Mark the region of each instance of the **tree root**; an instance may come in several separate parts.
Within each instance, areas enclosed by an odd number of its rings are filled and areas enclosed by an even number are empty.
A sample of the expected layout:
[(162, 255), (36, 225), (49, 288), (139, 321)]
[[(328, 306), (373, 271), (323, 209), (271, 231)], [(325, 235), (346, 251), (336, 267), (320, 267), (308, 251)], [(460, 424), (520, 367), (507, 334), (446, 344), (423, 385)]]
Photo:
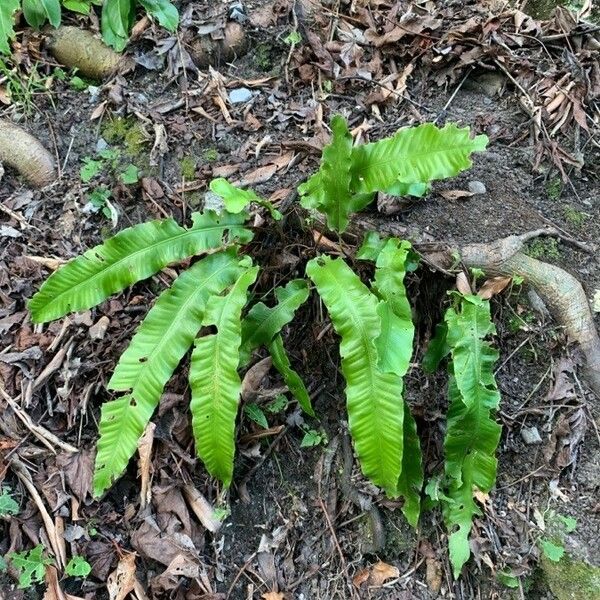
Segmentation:
[(488, 243), (472, 244), (455, 247), (439, 244), (423, 243), (418, 235), (398, 223), (389, 221), (381, 223), (364, 218), (354, 221), (349, 235), (362, 237), (365, 232), (373, 230), (411, 240), (426, 262), (447, 274), (459, 257), (465, 267), (482, 269), (488, 276), (519, 276), (534, 289), (546, 305), (558, 323), (563, 326), (569, 339), (579, 344), (586, 360), (585, 372), (587, 383), (600, 399), (600, 339), (586, 294), (580, 282), (566, 270), (530, 257), (521, 251), (524, 244), (531, 239), (543, 235), (556, 235), (564, 238), (563, 234), (552, 228), (540, 229), (521, 235), (514, 235)]
[(85, 76), (95, 80), (101, 80), (119, 71), (124, 71), (134, 66), (132, 59), (118, 54), (105, 44), (91, 32), (70, 26), (62, 26), (56, 29), (49, 28), (45, 30), (47, 36), (46, 43), (51, 53), (58, 62), (68, 67), (75, 67)]
[(39, 188), (45, 187), (55, 181), (57, 177), (54, 159), (39, 141), (19, 126), (6, 120), (0, 120), (0, 162), (16, 170), (33, 186)]
[(523, 244), (522, 236), (510, 236), (488, 244), (473, 244), (462, 247), (458, 251), (465, 266), (481, 268), (488, 275), (519, 276), (532, 286), (544, 302), (559, 324), (563, 325), (569, 338), (579, 344), (586, 358), (586, 378), (596, 395), (600, 398), (600, 340), (585, 292), (580, 282), (571, 274), (559, 267), (534, 259), (520, 251)]

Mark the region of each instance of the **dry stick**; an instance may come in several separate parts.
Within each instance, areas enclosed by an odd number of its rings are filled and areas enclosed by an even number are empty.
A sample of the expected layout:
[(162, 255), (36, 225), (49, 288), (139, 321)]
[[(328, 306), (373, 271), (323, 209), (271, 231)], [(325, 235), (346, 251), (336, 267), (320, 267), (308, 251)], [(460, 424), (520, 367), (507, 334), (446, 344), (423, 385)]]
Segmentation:
[(51, 452), (56, 453), (52, 444), (59, 447), (68, 452), (76, 453), (80, 451), (73, 446), (61, 440), (54, 434), (49, 431), (42, 426), (34, 423), (26, 412), (21, 409), (14, 399), (9, 396), (0, 384), (0, 394), (11, 407), (17, 416), (36, 438), (40, 440)]
[(38, 509), (41, 515), (51, 546), (56, 558), (58, 567), (62, 570), (66, 564), (66, 554), (64, 546), (61, 542), (54, 524), (47, 510), (39, 493), (35, 487), (26, 466), (17, 457), (13, 457), (10, 462), (10, 466), (27, 489)]

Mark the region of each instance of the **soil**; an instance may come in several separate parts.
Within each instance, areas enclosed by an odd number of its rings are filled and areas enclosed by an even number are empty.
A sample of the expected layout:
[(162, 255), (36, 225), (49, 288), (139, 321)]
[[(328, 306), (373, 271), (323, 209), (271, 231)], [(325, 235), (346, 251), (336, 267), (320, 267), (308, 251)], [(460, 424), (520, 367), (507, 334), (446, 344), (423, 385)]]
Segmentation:
[[(156, 295), (172, 278), (172, 270), (146, 281), (84, 314), (40, 327), (31, 325), (25, 304), (49, 273), (47, 259), (67, 260), (127, 226), (168, 215), (183, 223), (200, 206), (209, 179), (231, 165), (234, 180), (286, 152), (294, 141), (304, 144), (293, 166), (252, 187), (264, 197), (301, 183), (319, 163), (309, 144), (321, 146), (327, 131), (318, 123), (341, 111), (355, 128), (366, 121), (372, 141), (421, 119), (464, 124), (490, 137), (489, 149), (475, 156), (472, 169), (451, 180), (435, 184), (426, 198), (407, 202), (399, 213), (376, 218), (399, 221), (412, 239), (453, 243), (484, 242), (554, 224), (566, 239), (540, 238), (530, 243), (528, 251), (577, 275), (591, 298), (600, 287), (599, 256), (565, 240), (570, 237), (595, 249), (600, 238), (600, 177), (598, 144), (587, 147), (583, 169), (569, 169), (566, 183), (547, 159), (534, 169), (537, 151), (527, 134), (530, 124), (519, 105), (517, 90), (498, 72), (500, 86), (491, 91), (479, 85), (481, 72), (475, 69), (460, 86), (438, 87), (426, 79), (411, 81), (408, 91), (414, 103), (392, 102), (381, 108), (381, 119), (356, 98), (370, 89), (364, 82), (321, 97), (293, 73), (285, 81), (288, 23), (280, 23), (265, 31), (249, 28), (252, 53), (216, 67), (227, 82), (274, 77), (254, 87), (251, 103), (229, 105), (233, 125), (208, 101), (202, 105), (211, 119), (182, 105), (161, 113), (165, 105), (185, 97), (182, 90), (204, 90), (208, 75), (173, 76), (165, 68), (150, 72), (140, 67), (101, 90), (74, 91), (67, 81), (54, 81), (49, 91), (36, 92), (29, 113), (16, 103), (0, 111), (0, 117), (16, 118), (56, 155), (62, 176), (50, 189), (31, 191), (8, 169), (1, 182), (0, 204), (24, 217), (23, 226), (6, 211), (0, 212), (0, 224), (18, 229), (18, 238), (0, 238), (0, 347), (4, 353), (32, 352), (8, 363), (0, 361), (0, 381), (9, 396), (24, 395), (23, 405), (32, 419), (83, 451), (76, 467), (60, 449), (56, 457), (30, 436), (7, 407), (2, 417), (0, 483), (12, 489), (22, 511), (0, 524), (0, 555), (45, 541), (38, 511), (5, 460), (16, 451), (27, 464), (52, 516), (61, 518), (70, 535), (69, 554), (82, 554), (95, 568), (90, 578), (64, 577), (62, 587), (71, 594), (93, 598), (108, 598), (104, 581), (124, 551), (138, 550), (137, 575), (150, 597), (250, 599), (277, 589), (294, 599), (377, 598), (555, 598), (539, 566), (542, 521), (550, 531), (558, 515), (576, 518), (577, 526), (565, 542), (572, 555), (599, 566), (600, 412), (598, 402), (578, 374), (582, 359), (550, 317), (539, 310), (525, 286), (515, 285), (492, 302), (501, 357), (496, 375), (502, 395), (498, 480), (473, 528), (472, 557), (458, 582), (453, 580), (446, 549), (447, 537), (439, 508), (425, 511), (416, 532), (408, 526), (398, 508), (344, 461), (348, 441), (336, 340), (316, 300), (303, 307), (286, 334), (286, 347), (312, 392), (319, 421), (303, 418), (294, 406), (269, 417), (269, 425), (283, 430), (263, 439), (255, 436), (261, 429), (246, 416), (241, 418), (234, 484), (228, 495), (210, 480), (193, 453), (189, 428), (185, 360), (170, 385), (156, 418), (152, 506), (140, 510), (136, 464), (101, 500), (92, 501), (87, 482), (77, 495), (77, 482), (89, 478), (101, 404), (109, 397), (104, 386), (119, 356)], [(442, 471), (446, 375), (425, 375), (417, 365), (454, 281), (423, 266), (408, 282), (418, 330), (415, 361), (406, 379), (406, 397), (416, 417), (424, 451), (426, 479)], [(176, 513), (174, 495), (182, 482), (191, 483), (214, 505), (229, 512), (219, 535), (208, 534), (193, 517), (188, 532), (201, 569), (198, 578), (176, 577), (172, 586), (156, 580), (166, 566), (144, 552), (138, 536), (141, 526), (155, 518), (163, 532), (173, 533), (165, 514)], [(263, 226), (251, 248), (266, 270), (257, 291), (266, 293), (277, 283), (271, 273), (300, 274), (315, 245), (293, 206), (286, 222), (294, 226), (284, 238), (274, 225)], [(352, 578), (379, 560), (398, 568), (400, 575), (379, 589), (357, 589)], [(119, 152), (88, 185), (80, 180), (80, 169), (86, 157), (96, 158), (105, 144)], [(0, 588), (6, 598), (42, 598), (43, 586), (18, 591), (11, 573), (0, 575)], [(90, 193), (105, 186), (119, 218), (113, 229), (110, 210), (89, 212)], [(471, 181), (482, 182), (487, 192), (455, 200), (443, 199), (440, 190), (467, 190)], [(256, 402), (267, 403), (281, 391), (281, 382), (270, 374), (259, 389)], [(59, 366), (28, 396), (28, 384), (42, 373), (60, 348), (67, 350)], [(155, 161), (150, 158), (157, 124), (165, 127), (168, 150)], [(146, 179), (143, 184), (125, 185), (118, 176), (132, 163)], [(88, 329), (105, 314), (110, 320), (104, 339), (92, 340)], [(322, 433), (321, 443), (307, 449), (299, 446), (308, 427)], [(371, 504), (381, 520), (386, 541), (379, 549), (374, 535)], [(566, 373), (572, 382), (568, 394), (553, 394), (556, 380)], [(535, 426), (542, 443), (526, 445), (521, 431)], [(517, 589), (504, 587), (499, 571), (521, 576)], [(342, 491), (347, 484), (360, 493), (362, 509)], [(92, 120), (91, 115), (102, 101), (109, 100), (103, 116)], [(143, 51), (150, 42), (141, 40), (131, 52)], [(568, 465), (560, 460), (570, 448)], [(571, 151), (572, 137), (562, 141)]]

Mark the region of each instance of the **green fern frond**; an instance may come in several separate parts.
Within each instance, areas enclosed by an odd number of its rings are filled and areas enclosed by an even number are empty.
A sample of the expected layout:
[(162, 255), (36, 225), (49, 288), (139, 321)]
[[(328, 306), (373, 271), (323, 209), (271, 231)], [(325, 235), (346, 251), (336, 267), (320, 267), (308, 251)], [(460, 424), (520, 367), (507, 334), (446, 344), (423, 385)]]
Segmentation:
[(268, 346), (276, 335), (294, 318), (295, 312), (307, 299), (309, 294), (307, 282), (301, 279), (297, 279), (289, 282), (286, 286), (275, 288), (276, 305), (268, 308), (262, 301), (253, 305), (244, 319), (242, 325), (241, 365), (245, 365), (249, 361), (251, 353), (260, 346)]
[[(469, 128), (459, 128), (453, 124), (448, 124), (441, 129), (430, 123), (415, 127), (400, 129), (393, 137), (376, 142), (355, 147), (352, 152), (352, 180), (351, 189), (356, 193), (369, 193), (378, 191), (409, 192), (409, 187), (393, 190), (399, 181), (402, 184), (425, 184), (433, 180), (451, 177), (473, 165), (470, 159), (471, 152), (483, 151), (487, 144), (487, 137), (483, 134), (471, 139)], [(418, 188), (416, 192), (423, 192), (423, 188)]]
[(501, 399), (492, 373), (499, 354), (485, 341), (485, 337), (496, 332), (491, 319), (489, 302), (475, 295), (460, 296), (456, 293), (458, 305), (448, 309), (445, 319), (447, 327), (447, 341), (451, 354), (449, 386), (450, 405), (445, 443), (445, 472), (449, 485), (447, 495), (450, 499), (444, 503), (444, 514), (447, 527), (451, 532), (449, 538), (449, 551), (455, 577), (459, 576), (462, 567), (470, 556), (469, 539), (473, 517), (480, 513), (473, 499), (474, 490), (489, 492), (495, 483), (497, 462), (494, 455), (500, 439), (501, 428), (492, 417)]
[(381, 318), (378, 310), (379, 300), (362, 282), (343, 260), (321, 257), (308, 262), (306, 272), (313, 282), (330, 315), (333, 326), (341, 338), (340, 351), (342, 359), (342, 369), (346, 382), (346, 395), (350, 430), (363, 473), (377, 485), (381, 486), (390, 497), (398, 496), (398, 482), (401, 470), (403, 449), (403, 422), (402, 379), (394, 373), (387, 373), (380, 370), (376, 341), (381, 331)]
[(307, 299), (309, 294), (308, 285), (305, 280), (298, 279), (291, 281), (284, 287), (275, 288), (276, 305), (268, 308), (262, 301), (253, 305), (242, 323), (242, 345), (240, 351), (240, 363), (245, 366), (249, 361), (253, 351), (260, 346), (266, 346), (269, 350), (273, 360), (273, 364), (282, 376), (290, 391), (298, 401), (302, 409), (311, 416), (315, 416), (306, 387), (300, 377), (292, 368), (281, 338), (278, 334), (294, 317), (296, 311)]
[(410, 411), (409, 405), (405, 401), (404, 406), (403, 439), (404, 449), (403, 447), (402, 468), (398, 483), (398, 492), (405, 499), (401, 510), (409, 523), (416, 528), (418, 523), (421, 507), (421, 491), (423, 487), (424, 480), (421, 445), (417, 432), (416, 422)]
[(378, 307), (382, 326), (380, 334), (376, 341), (378, 352), (380, 368), (386, 372), (392, 372), (402, 377), (407, 373), (413, 348), (414, 328), (411, 307), (407, 297), (404, 282), (406, 271), (406, 262), (411, 246), (409, 242), (391, 238), (385, 242), (376, 259), (375, 279), (371, 289), (384, 301)]
[(267, 347), (272, 358), (273, 364), (282, 377), (289, 390), (297, 400), (302, 410), (312, 417), (316, 416), (315, 415), (308, 392), (301, 378), (296, 371), (291, 368), (291, 364), (288, 356), (285, 350), (282, 337), (278, 333)]
[(320, 210), (326, 215), (328, 227), (333, 231), (342, 232), (347, 228), (349, 215), (363, 208), (372, 201), (372, 195), (355, 195), (351, 189), (351, 172), (352, 138), (344, 118), (337, 114), (331, 121), (332, 142), (323, 149), (319, 172), (310, 178), (306, 183), (299, 186), (299, 192), (303, 197), (301, 202), (304, 207)]
[(164, 387), (185, 353), (191, 346), (202, 324), (206, 303), (211, 296), (219, 294), (236, 280), (242, 269), (235, 248), (206, 256), (180, 275), (169, 289), (162, 293), (139, 327), (129, 346), (123, 354), (108, 385), (109, 389), (129, 392), (125, 397), (106, 403), (103, 407), (102, 412), (94, 478), (94, 492), (95, 496), (101, 495), (123, 471), (136, 449), (138, 440), (158, 403)]
[(207, 251), (221, 247), (225, 241), (229, 243), (235, 240), (246, 242), (251, 239), (252, 233), (242, 226), (247, 216), (243, 213), (237, 215), (225, 214), (217, 216), (213, 211), (193, 214), (193, 227), (186, 229), (181, 227), (172, 219), (151, 221), (123, 230), (103, 244), (87, 251), (52, 274), (28, 303), (34, 323), (47, 322), (61, 317), (70, 312), (88, 309), (98, 304), (114, 293), (119, 292), (134, 283), (151, 276), (170, 264)]
[(209, 473), (220, 480), (227, 487), (231, 484), (235, 446), (235, 423), (241, 391), (241, 382), (238, 372), (239, 357), (238, 353), (241, 342), (241, 312), (247, 301), (247, 289), (256, 279), (259, 267), (251, 267), (244, 272), (225, 296), (213, 296), (208, 301), (203, 322), (204, 326), (216, 326), (217, 333), (204, 336), (196, 340), (192, 355), (189, 379), (192, 396), (191, 401), (192, 423), (197, 453), (204, 463)]

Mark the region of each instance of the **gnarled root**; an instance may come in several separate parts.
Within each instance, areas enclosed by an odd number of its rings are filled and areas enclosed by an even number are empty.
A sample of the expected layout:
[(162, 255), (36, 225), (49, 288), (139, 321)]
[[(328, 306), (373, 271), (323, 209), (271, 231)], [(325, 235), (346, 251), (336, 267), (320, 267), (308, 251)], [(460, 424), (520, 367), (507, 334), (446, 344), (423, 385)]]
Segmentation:
[(489, 244), (474, 244), (465, 246), (459, 249), (459, 253), (465, 266), (481, 268), (488, 275), (519, 276), (534, 287), (559, 324), (564, 326), (568, 337), (579, 344), (586, 358), (586, 374), (588, 382), (598, 397), (600, 397), (600, 337), (597, 332), (587, 298), (581, 283), (571, 274), (559, 267), (535, 259), (519, 251), (522, 241), (521, 236), (511, 236)]
[[(558, 323), (563, 326), (569, 338), (580, 345), (586, 359), (586, 379), (594, 392), (600, 399), (600, 339), (584, 289), (576, 278), (562, 268), (532, 258), (520, 251), (526, 241), (541, 235), (557, 235), (574, 243), (570, 238), (566, 238), (554, 229), (549, 228), (532, 231), (522, 235), (513, 235), (490, 243), (472, 244), (451, 248), (447, 245), (420, 243), (417, 232), (411, 232), (401, 225), (392, 221), (379, 222), (362, 216), (352, 223), (348, 233), (354, 241), (368, 231), (373, 230), (411, 240), (429, 264), (445, 272), (454, 264), (458, 254), (466, 267), (482, 269), (487, 275), (520, 276), (535, 289)], [(316, 227), (324, 227), (324, 223), (319, 223)]]
[(6, 120), (0, 120), (0, 162), (15, 169), (33, 186), (39, 188), (45, 187), (55, 181), (57, 176), (53, 157), (38, 140), (19, 126)]
[(75, 67), (85, 76), (95, 80), (101, 80), (119, 71), (123, 71), (135, 66), (132, 60), (117, 53), (105, 44), (91, 32), (70, 26), (62, 26), (56, 29), (49, 28), (45, 30), (47, 37), (47, 46), (58, 62), (68, 67)]

